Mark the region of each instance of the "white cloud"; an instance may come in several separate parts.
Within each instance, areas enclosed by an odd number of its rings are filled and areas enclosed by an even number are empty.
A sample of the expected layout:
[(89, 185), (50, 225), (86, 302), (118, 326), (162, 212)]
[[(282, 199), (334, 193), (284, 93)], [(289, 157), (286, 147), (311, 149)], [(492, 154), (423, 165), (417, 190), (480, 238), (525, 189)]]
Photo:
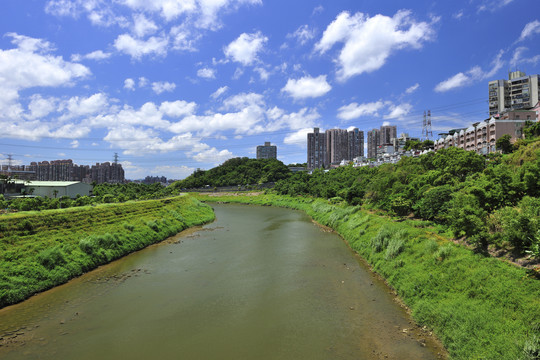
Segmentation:
[(307, 148), (307, 134), (313, 132), (313, 128), (312, 127), (310, 128), (304, 128), (300, 129), (293, 133), (289, 134), (285, 137), (283, 142), (286, 144), (291, 145), (297, 145), (303, 148)]
[(135, 81), (133, 79), (129, 78), (126, 78), (124, 82), (124, 88), (131, 91), (135, 90)]
[(379, 116), (378, 112), (386, 106), (388, 106), (388, 103), (385, 104), (384, 102), (379, 100), (380, 101), (361, 104), (354, 102), (348, 105), (343, 106), (338, 109), (338, 113), (337, 117), (343, 120), (350, 120), (358, 118), (362, 116)]
[(304, 45), (315, 37), (315, 30), (308, 27), (308, 25), (301, 25), (294, 33), (286, 35), (288, 38), (292, 38), (296, 39), (299, 44)]
[(152, 21), (148, 19), (142, 14), (135, 14), (133, 17), (133, 25), (132, 30), (134, 34), (140, 38), (154, 33), (158, 30), (158, 26)]
[(405, 103), (401, 103), (403, 104), (396, 105), (392, 105), (389, 107), (390, 113), (386, 114), (388, 115), (383, 116), (384, 119), (401, 119), (405, 116), (411, 112), (412, 108), (413, 108), (411, 104)]
[(492, 68), (488, 71), (482, 70), (479, 66), (475, 66), (470, 69), (466, 73), (460, 72), (445, 80), (436, 85), (435, 90), (437, 92), (445, 92), (454, 89), (469, 85), (475, 82), (484, 80), (488, 79), (492, 77), (503, 67), (504, 63), (502, 59), (503, 52), (502, 49), (491, 63)]
[(431, 40), (434, 36), (434, 31), (431, 24), (424, 22), (415, 22), (410, 11), (400, 10), (392, 17), (377, 15), (370, 17), (362, 13), (357, 13), (352, 16), (347, 12), (342, 12), (325, 30), (321, 39), (315, 46), (315, 50), (322, 54), (330, 50), (338, 42), (345, 43), (336, 61), (339, 65), (337, 75), (339, 80), (345, 81), (354, 76), (367, 72), (372, 72), (382, 67), (386, 62), (390, 55), (398, 50), (409, 48), (420, 49), (424, 42)]
[(97, 50), (92, 52), (85, 55), (78, 54), (74, 54), (71, 56), (71, 60), (75, 62), (79, 62), (85, 59), (93, 60), (98, 61), (105, 60), (111, 57), (112, 55), (111, 53), (107, 53), (102, 51), (103, 50)]
[(146, 86), (147, 84), (148, 86), (149, 80), (147, 78), (143, 77), (139, 77), (139, 82), (138, 86), (141, 88)]
[(478, 12), (487, 11), (493, 12), (509, 4), (515, 0), (484, 0), (478, 7)]
[(192, 158), (196, 161), (203, 163), (210, 163), (218, 165), (229, 159), (233, 158), (234, 154), (228, 150), (223, 150), (219, 151), (214, 147), (211, 148), (192, 155)]
[(326, 75), (321, 75), (315, 78), (308, 76), (303, 77), (297, 80), (293, 79), (288, 79), (286, 86), (280, 91), (286, 92), (292, 97), (296, 99), (311, 98), (319, 97), (324, 95), (329, 92), (332, 88), (326, 80)]
[(536, 20), (533, 21), (528, 23), (527, 23), (522, 31), (522, 32), (518, 41), (522, 41), (526, 39), (527, 38), (540, 33), (540, 21)]
[(224, 48), (224, 54), (229, 58), (246, 66), (258, 61), (258, 53), (263, 50), (264, 45), (269, 39), (260, 32), (250, 34), (242, 33), (239, 37)]
[(261, 67), (258, 67), (254, 68), (254, 71), (258, 72), (261, 80), (264, 81), (268, 80), (270, 73), (265, 69)]
[(29, 111), (30, 109), (30, 114), (26, 115), (28, 119), (37, 119), (42, 118), (46, 116), (52, 112), (56, 110), (58, 99), (52, 97), (44, 98), (40, 94), (36, 94), (31, 96), (31, 100), (28, 106)]
[(79, 146), (79, 141), (77, 140), (73, 140), (70, 144), (71, 147), (74, 148), (78, 148)]
[(510, 61), (510, 66), (513, 68), (517, 67), (519, 64), (526, 63), (535, 65), (540, 62), (540, 54), (535, 56), (529, 57), (524, 57), (524, 53), (529, 50), (528, 49), (527, 47), (518, 47), (515, 51), (511, 60)]
[(66, 110), (67, 112), (59, 118), (63, 120), (96, 114), (105, 112), (109, 107), (108, 97), (102, 93), (97, 93), (88, 97), (82, 97), (76, 96), (72, 97), (68, 100), (62, 103), (59, 108), (60, 111)]
[(172, 48), (179, 51), (189, 51), (191, 52), (196, 51), (195, 43), (200, 39), (201, 35), (193, 32), (192, 30), (183, 25), (171, 27), (170, 35)]
[(167, 101), (160, 104), (159, 110), (164, 114), (170, 117), (174, 117), (176, 118), (184, 116), (192, 115), (195, 111), (197, 107), (197, 104), (193, 102), (187, 102), (183, 100), (178, 100), (173, 102), (169, 102)]
[(405, 94), (411, 94), (415, 92), (420, 87), (419, 83), (417, 83), (411, 86), (412, 87), (407, 88), (405, 92), (407, 93)]
[[(19, 101), (19, 92), (23, 90), (38, 87), (50, 87), (71, 86), (78, 80), (85, 78), (91, 74), (90, 70), (81, 64), (65, 61), (62, 57), (52, 55), (53, 47), (49, 42), (13, 33), (9, 33), (5, 35), (12, 38), (12, 42), (17, 47), (5, 50), (0, 49), (0, 128), (7, 133), (14, 134), (14, 138), (28, 130), (29, 138), (36, 138), (49, 135), (49, 126), (30, 122), (22, 123), (14, 123), (15, 120), (20, 120), (23, 113), (23, 108)], [(31, 97), (30, 106), (30, 113), (26, 117), (35, 118), (43, 116), (50, 111), (50, 106), (44, 104), (47, 100)], [(38, 103), (46, 107), (38, 110)], [(5, 122), (11, 123), (9, 131)]]
[(175, 83), (165, 82), (153, 82), (152, 85), (152, 89), (156, 94), (160, 94), (164, 92), (171, 92), (176, 88), (176, 84)]
[(150, 55), (165, 56), (167, 52), (168, 39), (165, 37), (151, 37), (146, 40), (137, 39), (128, 34), (123, 34), (118, 36), (114, 43), (114, 47), (120, 52), (130, 55), (133, 59), (140, 59), (146, 55)]
[(202, 78), (209, 79), (214, 79), (215, 77), (215, 69), (207, 68), (202, 68), (197, 71), (197, 76)]
[(228, 86), (224, 86), (219, 88), (214, 92), (214, 93), (210, 95), (211, 97), (215, 99), (219, 97), (224, 94), (224, 93), (228, 91)]

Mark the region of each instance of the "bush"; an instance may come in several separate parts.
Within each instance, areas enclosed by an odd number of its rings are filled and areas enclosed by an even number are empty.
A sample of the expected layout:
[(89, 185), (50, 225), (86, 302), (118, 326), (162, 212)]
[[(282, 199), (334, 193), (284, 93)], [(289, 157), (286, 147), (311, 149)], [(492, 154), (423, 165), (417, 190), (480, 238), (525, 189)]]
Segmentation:
[(397, 238), (393, 238), (388, 244), (388, 245), (385, 256), (385, 260), (389, 260), (395, 258), (403, 250), (404, 246), (404, 241), (401, 239)]
[(65, 258), (65, 254), (59, 246), (54, 246), (56, 247), (49, 248), (42, 251), (38, 255), (38, 259), (41, 264), (45, 267), (50, 270), (54, 268), (59, 265), (65, 264), (66, 262)]

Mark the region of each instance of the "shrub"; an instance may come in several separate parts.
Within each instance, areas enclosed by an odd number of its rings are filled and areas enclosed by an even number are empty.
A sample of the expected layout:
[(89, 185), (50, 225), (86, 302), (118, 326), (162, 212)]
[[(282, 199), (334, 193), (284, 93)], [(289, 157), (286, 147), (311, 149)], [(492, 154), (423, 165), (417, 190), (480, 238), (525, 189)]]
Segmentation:
[(66, 261), (65, 258), (65, 254), (59, 246), (54, 247), (45, 249), (38, 254), (38, 258), (40, 263), (45, 267), (49, 269), (52, 269), (59, 265), (63, 265)]
[(149, 227), (153, 230), (157, 232), (159, 231), (159, 227), (158, 224), (156, 220), (151, 220), (146, 223), (148, 227)]
[(394, 238), (389, 241), (385, 256), (385, 260), (389, 260), (394, 258), (403, 250), (404, 246), (404, 242), (402, 239), (398, 238)]
[(453, 250), (451, 245), (450, 244), (446, 244), (448, 245), (441, 246), (437, 251), (434, 256), (437, 260), (442, 261), (448, 258), (452, 254)]
[(96, 244), (93, 240), (92, 237), (88, 237), (79, 241), (79, 248), (85, 253), (90, 255), (94, 253), (96, 249)]

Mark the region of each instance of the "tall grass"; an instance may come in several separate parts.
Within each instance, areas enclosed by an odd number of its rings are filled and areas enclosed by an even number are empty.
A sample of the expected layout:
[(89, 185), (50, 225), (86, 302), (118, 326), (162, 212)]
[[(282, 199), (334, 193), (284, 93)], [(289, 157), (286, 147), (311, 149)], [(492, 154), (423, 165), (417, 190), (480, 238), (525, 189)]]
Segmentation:
[(0, 215), (0, 308), (23, 300), (35, 293), (60, 284), (87, 271), (175, 234), (188, 227), (205, 223), (214, 219), (213, 211), (209, 206), (189, 197), (178, 197), (169, 199), (141, 201), (129, 203), (113, 204), (34, 212)]

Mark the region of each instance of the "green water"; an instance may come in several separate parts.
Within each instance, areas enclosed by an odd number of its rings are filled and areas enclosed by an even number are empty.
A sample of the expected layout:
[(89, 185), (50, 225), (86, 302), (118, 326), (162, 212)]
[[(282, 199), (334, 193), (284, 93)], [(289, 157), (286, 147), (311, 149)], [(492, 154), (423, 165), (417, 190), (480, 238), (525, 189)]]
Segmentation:
[(0, 359), (344, 359), (435, 359), (441, 350), (428, 334), (414, 335), (409, 317), (393, 298), (387, 287), (367, 270), (338, 236), (317, 226), (303, 213), (279, 208), (215, 204), (217, 221), (195, 232), (181, 234), (165, 242), (133, 254), (20, 304), (0, 310)]

